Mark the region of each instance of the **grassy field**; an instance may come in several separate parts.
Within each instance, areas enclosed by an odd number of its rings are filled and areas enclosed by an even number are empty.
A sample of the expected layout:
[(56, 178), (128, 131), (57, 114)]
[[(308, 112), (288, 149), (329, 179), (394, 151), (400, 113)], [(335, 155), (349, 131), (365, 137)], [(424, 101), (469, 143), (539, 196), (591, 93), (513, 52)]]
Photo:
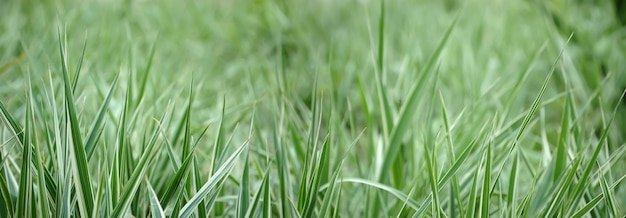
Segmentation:
[(540, 0), (448, 0), (444, 1), (374, 0), (309, 1), (265, 0), (214, 1), (118, 0), (58, 1), (0, 0), (0, 217), (490, 217), (624, 217), (626, 213), (626, 140), (626, 108), (620, 98), (626, 85), (626, 31), (622, 6), (610, 1)]

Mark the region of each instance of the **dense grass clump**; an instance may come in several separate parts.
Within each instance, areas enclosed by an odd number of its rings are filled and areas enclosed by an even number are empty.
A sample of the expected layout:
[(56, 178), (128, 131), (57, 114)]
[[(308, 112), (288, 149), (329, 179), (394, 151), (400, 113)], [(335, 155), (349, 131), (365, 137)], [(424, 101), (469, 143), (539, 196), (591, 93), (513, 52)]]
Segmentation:
[(617, 2), (471, 0), (467, 1), (283, 1), (279, 0), (231, 1), (34, 1), (0, 0), (0, 217), (490, 217), (622, 217), (626, 215), (625, 112), (622, 99), (626, 85), (626, 40)]

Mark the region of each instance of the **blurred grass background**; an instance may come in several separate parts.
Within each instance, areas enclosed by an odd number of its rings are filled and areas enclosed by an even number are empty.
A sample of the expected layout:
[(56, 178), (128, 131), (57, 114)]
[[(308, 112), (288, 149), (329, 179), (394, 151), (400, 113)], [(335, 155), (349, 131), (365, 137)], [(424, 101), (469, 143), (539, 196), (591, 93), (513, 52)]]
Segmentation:
[[(3, 82), (2, 96), (6, 97), (23, 86), (21, 79), (27, 70), (37, 76), (45, 74), (49, 68), (54, 69), (57, 58), (55, 51), (57, 26), (67, 33), (69, 50), (76, 60), (86, 40), (85, 66), (89, 72), (85, 80), (95, 77), (109, 82), (117, 70), (145, 67), (152, 45), (156, 43), (154, 66), (156, 76), (149, 81), (156, 87), (179, 87), (186, 83), (192, 72), (196, 73), (202, 83), (203, 101), (211, 102), (228, 92), (230, 98), (249, 102), (257, 98), (251, 91), (260, 95), (272, 87), (273, 75), (280, 66), (279, 57), (284, 55), (289, 82), (299, 96), (309, 94), (311, 78), (319, 71), (323, 81), (323, 89), (331, 89), (341, 99), (352, 96), (357, 75), (368, 76), (364, 72), (372, 70), (372, 37), (376, 36), (377, 1), (208, 1), (118, 1), (110, 0), (77, 2), (71, 1), (18, 1), (4, 0), (2, 9), (2, 76)], [(388, 84), (408, 86), (397, 79), (402, 72), (421, 65), (433, 49), (443, 30), (457, 13), (461, 13), (460, 21), (445, 55), (445, 64), (442, 64), (443, 92), (462, 104), (477, 99), (480, 91), (493, 84), (507, 86), (509, 76), (518, 74), (519, 70), (545, 41), (574, 34), (569, 53), (574, 77), (580, 77), (579, 88), (593, 90), (598, 87), (604, 75), (611, 73), (613, 82), (602, 91), (608, 99), (616, 99), (624, 85), (624, 28), (618, 21), (617, 3), (609, 1), (592, 2), (586, 1), (460, 1), (449, 0), (440, 2), (430, 1), (389, 1), (386, 49), (389, 72)], [(558, 49), (550, 49), (540, 58), (539, 67), (530, 82), (538, 86)], [(155, 98), (158, 94), (155, 88), (149, 96)], [(82, 82), (85, 87), (92, 82)]]

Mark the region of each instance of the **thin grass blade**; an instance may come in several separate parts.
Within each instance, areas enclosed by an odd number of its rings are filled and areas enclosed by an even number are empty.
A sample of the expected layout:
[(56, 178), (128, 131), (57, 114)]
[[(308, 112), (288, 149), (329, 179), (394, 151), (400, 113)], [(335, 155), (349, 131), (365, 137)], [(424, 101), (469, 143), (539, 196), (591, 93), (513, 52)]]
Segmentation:
[(145, 180), (148, 191), (150, 202), (151, 213), (151, 217), (156, 218), (166, 218), (165, 213), (159, 202), (158, 198), (152, 186), (147, 178)]
[(248, 209), (249, 205), (249, 194), (250, 196), (249, 187), (249, 172), (248, 161), (249, 153), (246, 153), (245, 161), (244, 163), (244, 167), (240, 183), (239, 192), (238, 202), (237, 207), (237, 217), (242, 218), (244, 218)]
[(75, 185), (79, 199), (78, 204), (82, 215), (86, 217), (90, 217), (94, 207), (93, 199), (94, 200), (92, 188), (90, 183), (91, 179), (89, 171), (88, 163), (83, 143), (78, 116), (78, 112), (75, 107), (71, 84), (69, 77), (69, 70), (67, 65), (68, 59), (64, 48), (66, 44), (62, 39), (60, 30), (58, 30), (59, 48), (62, 66), (62, 75), (64, 87), (66, 113), (65, 113), (67, 122), (71, 135), (71, 145), (70, 154), (71, 154), (73, 178), (75, 181)]
[(228, 175), (235, 162), (235, 160), (242, 152), (247, 146), (247, 141), (235, 151), (221, 166), (215, 173), (199, 190), (182, 208), (179, 215), (180, 217), (185, 218), (189, 217), (207, 195), (211, 191)]
[(124, 189), (120, 198), (116, 203), (111, 217), (119, 217), (123, 215), (126, 211), (139, 188), (141, 181), (149, 167), (156, 154), (160, 147), (161, 143), (157, 143), (158, 130), (155, 128), (149, 141), (147, 148), (142, 155), (137, 165), (134, 169), (129, 179), (127, 184), (125, 184)]
[(448, 27), (434, 52), (430, 57), (420, 72), (420, 77), (411, 90), (405, 100), (406, 104), (401, 107), (396, 124), (393, 128), (389, 140), (388, 147), (385, 149), (383, 163), (378, 180), (380, 183), (387, 179), (388, 175), (391, 171), (392, 166), (400, 150), (401, 142), (409, 128), (408, 126), (413, 122), (412, 118), (420, 100), (420, 95), (426, 83), (427, 79), (432, 72), (434, 67), (442, 52), (458, 20), (457, 16)]
[[(25, 122), (23, 143), (22, 160), (20, 173), (19, 188), (19, 195), (17, 201), (17, 213), (16, 217), (31, 217), (32, 206), (31, 201), (33, 197), (33, 193), (32, 174), (31, 170), (32, 152), (32, 134), (34, 130), (32, 127), (33, 124), (32, 119), (32, 98), (28, 98), (26, 105), (26, 115)], [(28, 92), (30, 97), (31, 88)]]

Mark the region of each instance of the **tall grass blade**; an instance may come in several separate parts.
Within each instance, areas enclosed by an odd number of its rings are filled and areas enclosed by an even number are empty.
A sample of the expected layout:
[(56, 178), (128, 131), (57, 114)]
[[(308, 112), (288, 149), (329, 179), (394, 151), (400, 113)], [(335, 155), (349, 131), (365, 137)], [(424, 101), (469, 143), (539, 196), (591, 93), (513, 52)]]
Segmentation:
[(381, 111), (383, 115), (381, 118), (382, 119), (383, 129), (384, 136), (387, 136), (391, 130), (393, 125), (393, 114), (394, 112), (388, 99), (389, 98), (388, 93), (385, 92), (385, 86), (383, 82), (385, 80), (384, 61), (384, 42), (385, 14), (385, 0), (380, 0), (380, 8), (379, 27), (378, 31), (379, 35), (378, 46), (378, 53), (376, 63), (376, 71), (375, 76), (377, 92), (378, 99)]
[(438, 179), (434, 168), (434, 164), (433, 164), (435, 161), (434, 157), (435, 157), (431, 152), (429, 148), (430, 144), (423, 147), (425, 148), (424, 154), (426, 165), (428, 172), (429, 181), (432, 195), (431, 195), (433, 200), (432, 209), (432, 213), (433, 217), (438, 217), (441, 215), (439, 214), (440, 208), (439, 191), (437, 185), (437, 181)]
[[(543, 98), (545, 92), (550, 80), (556, 69), (556, 66), (560, 60), (562, 55), (565, 51), (565, 48), (562, 48), (559, 53), (552, 66), (550, 71), (546, 77), (539, 91), (532, 104), (530, 109), (524, 118), (516, 134), (512, 144), (509, 148), (504, 158), (503, 163), (507, 162), (510, 156), (516, 148), (522, 135), (524, 134), (531, 120), (538, 109)], [(494, 184), (491, 189), (490, 193), (492, 193), (498, 183), (501, 174), (506, 164), (503, 164), (498, 171), (494, 180)], [(573, 36), (573, 33), (572, 33), (565, 44), (567, 45)]]
[(618, 208), (613, 192), (609, 187), (607, 183), (606, 179), (604, 175), (600, 175), (601, 180), (600, 183), (604, 197), (606, 207), (610, 215), (610, 217), (619, 217), (620, 215)]
[(566, 95), (565, 104), (563, 110), (562, 120), (561, 125), (561, 133), (559, 134), (559, 138), (557, 144), (557, 148), (555, 160), (555, 164), (553, 178), (554, 182), (565, 170), (567, 159), (567, 151), (566, 146), (570, 131), (569, 125), (571, 102), (571, 91), (569, 87), (569, 82), (565, 78), (566, 90), (569, 93)]
[(321, 217), (327, 217), (331, 202), (332, 202), (336, 187), (336, 183), (337, 183), (341, 168), (343, 164), (343, 161), (341, 161), (335, 170), (331, 179), (329, 182), (329, 187), (325, 192), (324, 196), (318, 216)]
[(195, 153), (192, 152), (187, 156), (182, 164), (171, 179), (167, 183), (164, 194), (160, 197), (160, 203), (165, 206), (169, 205), (174, 198), (174, 197), (180, 195), (178, 194), (183, 187), (182, 183), (187, 177), (190, 171), (190, 167)]
[(509, 109), (514, 107), (513, 103), (515, 99), (516, 98), (513, 97), (518, 96), (520, 90), (521, 90), (523, 82), (527, 79), (530, 73), (532, 72), (533, 66), (538, 60), (539, 62), (540, 55), (544, 52), (547, 47), (548, 43), (544, 42), (537, 50), (524, 68), (524, 72), (520, 74), (518, 78), (516, 79), (508, 99), (505, 105), (507, 105), (508, 106), (503, 115), (505, 115), (502, 117), (508, 118), (510, 112), (512, 111)]
[(105, 119), (104, 119), (108, 109), (114, 90), (117, 85), (119, 74), (117, 74), (111, 85), (104, 102), (101, 106), (99, 110), (95, 120), (92, 125), (87, 136), (87, 140), (85, 143), (85, 148), (88, 160), (92, 159), (95, 149), (95, 147), (102, 132), (104, 125)]
[(570, 206), (570, 213), (582, 199), (582, 195), (585, 191), (585, 188), (588, 184), (590, 175), (594, 165), (595, 164), (602, 149), (607, 139), (608, 133), (610, 132), (610, 128), (612, 124), (615, 119), (617, 112), (626, 93), (626, 91), (623, 93), (613, 111), (612, 115), (603, 131), (602, 135), (600, 139), (597, 143), (592, 156), (587, 164), (584, 169), (583, 173), (578, 179), (578, 183), (575, 188), (569, 204)]
[[(480, 130), (480, 135), (474, 138), (472, 141), (465, 149), (452, 166), (448, 170), (441, 179), (439, 179), (438, 185), (438, 189), (441, 190), (447, 183), (457, 172), (468, 157), (470, 153), (474, 147), (477, 143), (480, 137), (483, 137), (485, 126)], [(432, 201), (432, 194), (425, 199), (423, 204), (419, 207), (413, 217), (420, 217), (425, 211), (428, 206)], [(471, 206), (468, 208), (472, 208), (475, 206)]]
[(4, 173), (0, 173), (0, 202), (2, 202), (2, 204), (0, 204), (0, 214), (4, 217), (9, 217), (13, 215), (14, 213), (14, 203), (7, 184), (7, 180), (4, 175)]
[[(8, 125), (10, 127), (9, 129), (14, 137), (18, 140), (20, 144), (24, 144), (24, 132), (13, 116), (8, 110), (2, 101), (0, 101), (0, 114), (4, 123)], [(4, 160), (4, 155), (3, 158)]]
[(141, 80), (141, 84), (137, 98), (136, 102), (137, 102), (138, 105), (144, 98), (145, 92), (148, 82), (151, 71), (152, 66), (158, 40), (158, 35), (157, 38), (153, 43), (150, 52), (150, 54), (147, 65), (143, 73), (142, 74), (143, 76)]
[(246, 153), (244, 164), (244, 167), (240, 183), (238, 200), (237, 207), (237, 217), (242, 218), (244, 218), (248, 209), (249, 205), (249, 194), (250, 196), (249, 187), (249, 169), (248, 165), (249, 165), (248, 161), (249, 153)]
[(401, 218), (403, 213), (404, 212), (407, 205), (408, 199), (410, 199), (411, 198), (413, 194), (416, 189), (416, 188), (414, 185), (409, 192), (407, 197), (409, 198), (403, 202), (402, 206), (398, 212), (398, 215), (397, 213), (396, 218)]
[(383, 163), (378, 180), (380, 182), (384, 182), (387, 178), (391, 170), (393, 164), (400, 150), (401, 142), (405, 135), (409, 130), (409, 125), (413, 122), (412, 118), (420, 100), (421, 100), (420, 95), (421, 91), (424, 87), (427, 79), (432, 72), (433, 68), (444, 48), (458, 20), (457, 16), (448, 27), (434, 52), (430, 57), (420, 72), (420, 77), (409, 93), (404, 102), (406, 102), (401, 108), (397, 118), (397, 122), (391, 132), (388, 145), (384, 153)]
[(158, 129), (155, 128), (148, 142), (148, 144), (137, 165), (132, 172), (131, 176), (128, 180), (128, 182), (124, 187), (122, 194), (119, 200), (117, 201), (112, 214), (112, 217), (119, 217), (125, 214), (126, 211), (130, 205), (133, 198), (138, 190), (142, 180), (152, 161), (156, 155), (160, 147), (161, 143), (157, 143), (158, 133)]
[(247, 146), (247, 141), (235, 151), (208, 180), (199, 190), (182, 208), (179, 215), (180, 217), (185, 218), (189, 217), (207, 195), (222, 181), (228, 176), (230, 169), (234, 166), (235, 160), (242, 152)]
[[(462, 218), (465, 214), (462, 199), (459, 197), (461, 196), (458, 177), (455, 173), (452, 177), (452, 184), (451, 186), (453, 190), (450, 194), (450, 198), (449, 201), (451, 205), (450, 208), (450, 217), (456, 217), (456, 212), (455, 208), (458, 207), (459, 212)], [(448, 157), (453, 160), (457, 160), (455, 153), (454, 144), (452, 137), (452, 133), (448, 116), (448, 110), (445, 104), (442, 93), (439, 92), (440, 101), (442, 109), (441, 111), (446, 135), (446, 139), (448, 143)]]
[(517, 195), (518, 183), (517, 176), (519, 172), (518, 168), (518, 164), (519, 160), (518, 153), (514, 158), (509, 177), (509, 180), (507, 196), (507, 207), (510, 211), (508, 215), (511, 217), (515, 217), (515, 210), (517, 202)]
[(584, 216), (597, 206), (600, 202), (600, 201), (604, 199), (604, 195), (602, 194), (600, 194), (587, 203), (587, 204), (577, 211), (570, 217), (575, 218), (579, 218)]
[(303, 172), (300, 178), (299, 194), (297, 203), (298, 213), (304, 214), (312, 198), (311, 194), (316, 192), (311, 191), (315, 170), (316, 163), (317, 159), (315, 154), (317, 151), (318, 142), (321, 125), (321, 115), (319, 97), (317, 93), (318, 85), (318, 75), (315, 79), (312, 92), (311, 107), (311, 116), (309, 124), (306, 155), (304, 157)]
[[(38, 138), (36, 132), (34, 128), (34, 124), (35, 116), (31, 109), (31, 114), (27, 114), (27, 116), (30, 116), (30, 127), (33, 134), (32, 138), (33, 138), (32, 148), (33, 152), (32, 156), (36, 171), (37, 181), (37, 192), (38, 196), (37, 205), (37, 216), (42, 217), (50, 217), (51, 214), (50, 211), (48, 199), (48, 194), (49, 192), (48, 187), (55, 187), (54, 183), (49, 186), (46, 180), (46, 176), (50, 174), (45, 170), (42, 162), (46, 160), (41, 156), (43, 152), (40, 145), (36, 140)], [(30, 76), (28, 82), (29, 90), (30, 108), (34, 102), (36, 102), (34, 97), (32, 85), (31, 85)], [(36, 107), (40, 108), (42, 107), (39, 103)]]
[[(266, 182), (267, 183), (263, 183), (263, 191), (262, 210), (262, 218), (270, 218), (271, 216), (271, 204), (270, 187), (270, 183)], [(271, 175), (269, 171), (264, 175), (269, 182), (271, 180)]]
[(565, 176), (565, 178), (558, 188), (558, 190), (554, 196), (553, 200), (548, 204), (547, 212), (547, 216), (552, 216), (557, 213), (560, 207), (564, 204), (564, 200), (563, 200), (568, 193), (572, 188), (572, 184), (575, 180), (574, 179), (579, 169), (580, 164), (582, 160), (581, 156), (574, 161), (569, 168), (569, 170)]
[(282, 122), (284, 122), (284, 107), (283, 105), (280, 117), (281, 120), (279, 126), (274, 131), (274, 148), (276, 152), (276, 164), (278, 168), (279, 187), (281, 215), (285, 217), (292, 216), (291, 211), (289, 209), (290, 205), (288, 201), (288, 197), (289, 193), (288, 188), (290, 185), (288, 179), (288, 165), (286, 155), (285, 147), (282, 143), (282, 139), (277, 129), (283, 126)]
[(85, 55), (86, 48), (87, 44), (87, 40), (84, 40), (82, 49), (81, 56), (77, 65), (74, 76), (72, 80), (72, 93), (75, 94), (76, 94), (76, 88), (79, 80), (80, 74), (82, 67)]
[(254, 195), (254, 198), (250, 205), (250, 206), (245, 214), (245, 217), (259, 217), (257, 216), (257, 212), (259, 205), (260, 203), (261, 205), (261, 198), (265, 188), (268, 187), (266, 184), (269, 183), (269, 179), (268, 175), (269, 171), (269, 167), (263, 175), (263, 178), (261, 184), (258, 188)]
[(310, 217), (314, 215), (314, 209), (317, 202), (317, 193), (319, 189), (321, 183), (322, 177), (327, 176), (323, 173), (327, 172), (328, 165), (330, 164), (329, 149), (330, 140), (327, 136), (322, 145), (321, 152), (319, 159), (317, 163), (317, 167), (314, 168), (312, 177), (313, 177), (308, 189), (309, 195), (308, 193), (308, 198), (303, 215), (305, 217)]
[(61, 32), (59, 28), (58, 32), (59, 44), (59, 49), (62, 66), (62, 75), (64, 87), (66, 114), (66, 121), (71, 134), (71, 146), (70, 150), (72, 165), (73, 178), (75, 182), (75, 187), (77, 191), (78, 203), (81, 213), (85, 217), (90, 217), (93, 211), (94, 205), (93, 200), (94, 200), (87, 158), (83, 144), (78, 117), (78, 113), (75, 107), (71, 84), (69, 79), (68, 58), (64, 49), (66, 42), (62, 41)]
[(332, 217), (339, 217), (339, 211), (341, 207), (342, 206), (340, 202), (342, 202), (342, 186), (339, 187), (338, 195), (333, 205), (334, 205), (334, 211)]
[(489, 217), (490, 199), (491, 195), (490, 190), (491, 173), (492, 145), (492, 140), (494, 139), (490, 139), (490, 140), (487, 144), (487, 151), (485, 160), (486, 162), (485, 166), (485, 170), (483, 180), (483, 185), (481, 189), (482, 190), (481, 197), (481, 206), (480, 204), (481, 217)]
[[(110, 170), (111, 184), (111, 196), (112, 202), (119, 202), (120, 195), (122, 194), (122, 188), (126, 181), (124, 180), (128, 178), (127, 173), (128, 170), (126, 158), (128, 158), (127, 151), (127, 127), (129, 110), (132, 100), (132, 83), (128, 82), (126, 89), (127, 88), (125, 95), (124, 103), (122, 107), (120, 118), (117, 125), (116, 131), (117, 143), (115, 149), (115, 154), (113, 158), (113, 162), (112, 167)], [(130, 77), (132, 81), (132, 73)]]
[[(31, 167), (32, 155), (32, 135), (34, 130), (32, 126), (33, 125), (32, 102), (31, 103), (32, 98), (29, 97), (26, 103), (26, 114), (24, 132), (22, 143), (23, 148), (22, 155), (22, 160), (20, 173), (19, 188), (19, 194), (17, 204), (17, 213), (16, 217), (31, 217), (32, 215), (31, 203), (33, 196), (33, 188)], [(31, 88), (28, 92), (28, 96), (30, 96)]]
[(156, 218), (166, 218), (165, 213), (159, 202), (158, 198), (153, 188), (148, 179), (145, 179), (145, 183), (147, 187), (150, 201), (151, 215), (151, 217)]
[(467, 204), (470, 211), (468, 211), (469, 217), (475, 217), (479, 211), (476, 210), (479, 206), (478, 204), (477, 206), (478, 199), (477, 194), (477, 190), (479, 174), (479, 173), (482, 166), (481, 164), (477, 166), (475, 171), (472, 177), (473, 178), (468, 200), (468, 204)]

